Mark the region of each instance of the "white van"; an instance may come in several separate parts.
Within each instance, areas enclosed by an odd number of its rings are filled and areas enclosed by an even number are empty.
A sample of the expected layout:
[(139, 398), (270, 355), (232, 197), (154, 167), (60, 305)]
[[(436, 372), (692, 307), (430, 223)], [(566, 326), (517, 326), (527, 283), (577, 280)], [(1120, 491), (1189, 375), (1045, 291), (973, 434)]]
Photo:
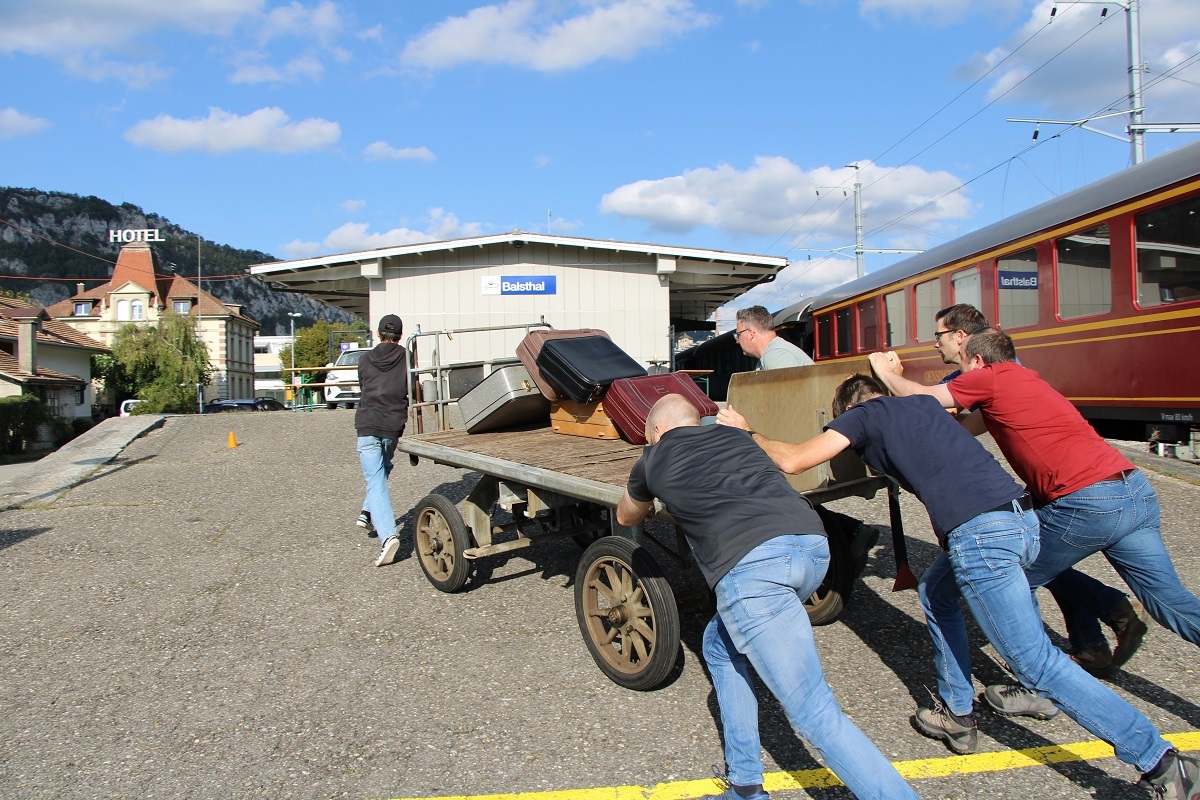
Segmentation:
[(122, 401), (119, 407), (119, 416), (124, 417), (130, 416), (136, 406), (145, 402), (144, 400), (138, 399), (129, 399)]

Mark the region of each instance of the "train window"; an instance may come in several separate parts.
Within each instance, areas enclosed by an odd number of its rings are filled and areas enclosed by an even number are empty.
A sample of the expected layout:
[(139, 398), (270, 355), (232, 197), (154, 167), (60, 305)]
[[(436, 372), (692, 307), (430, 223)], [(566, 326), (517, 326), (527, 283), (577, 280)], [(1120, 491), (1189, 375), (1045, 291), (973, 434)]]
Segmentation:
[(1109, 229), (1107, 225), (1101, 225), (1060, 238), (1056, 243), (1057, 266), (1056, 279), (1058, 290), (1058, 310), (1060, 317), (1067, 319), (1106, 313), (1111, 309), (1111, 267)]
[(874, 297), (858, 304), (858, 347), (861, 352), (869, 352), (879, 348), (877, 301)]
[(833, 353), (831, 335), (831, 315), (827, 314), (823, 314), (817, 318), (817, 337), (816, 348), (818, 356), (830, 357)]
[(982, 311), (982, 298), (980, 274), (978, 268), (972, 267), (954, 274), (951, 278), (951, 282), (953, 290), (953, 299), (955, 304), (968, 304)]
[(889, 347), (903, 346), (908, 340), (907, 309), (905, 294), (902, 290), (885, 295), (886, 329), (887, 334), (885, 344)]
[(1195, 197), (1138, 215), (1135, 219), (1138, 285), (1138, 304), (1143, 307), (1182, 302), (1200, 299), (1200, 197)]
[(1011, 328), (1035, 324), (1038, 320), (1038, 267), (1036, 250), (1032, 248), (997, 259), (997, 290), (999, 315), (998, 324), (1005, 328)]
[(839, 355), (849, 353), (852, 348), (852, 334), (851, 311), (851, 307), (846, 307), (835, 311), (836, 323), (836, 332), (837, 352)]
[(915, 287), (916, 293), (916, 341), (931, 341), (936, 327), (936, 312), (941, 309), (941, 297), (940, 282), (936, 279), (919, 284)]

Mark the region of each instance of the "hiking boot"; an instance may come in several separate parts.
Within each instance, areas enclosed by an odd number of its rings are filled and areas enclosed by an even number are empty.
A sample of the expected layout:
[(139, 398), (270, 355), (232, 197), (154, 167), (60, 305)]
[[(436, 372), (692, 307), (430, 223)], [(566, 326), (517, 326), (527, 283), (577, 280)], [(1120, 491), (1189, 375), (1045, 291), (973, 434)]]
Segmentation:
[(1139, 786), (1149, 791), (1154, 797), (1163, 800), (1200, 800), (1200, 762), (1193, 758), (1181, 755), (1173, 748), (1165, 754), (1155, 768), (1142, 776), (1138, 782)]
[(1107, 622), (1116, 634), (1117, 644), (1112, 656), (1112, 666), (1121, 667), (1134, 655), (1139, 648), (1148, 629), (1149, 614), (1141, 603), (1134, 598), (1126, 598)]
[(1103, 643), (1069, 653), (1070, 657), (1086, 671), (1094, 676), (1103, 677), (1111, 673), (1114, 667), (1114, 655), (1107, 642)]
[(769, 800), (770, 796), (763, 788), (761, 784), (754, 785), (756, 786), (740, 787), (731, 785), (725, 791), (718, 795), (710, 795), (700, 798), (700, 800)]
[(366, 529), (368, 538), (376, 538), (378, 535), (371, 520), (370, 511), (363, 510), (358, 516), (356, 520), (356, 526)]
[(960, 755), (972, 753), (977, 750), (977, 726), (972, 713), (962, 717), (951, 714), (940, 702), (936, 702), (933, 709), (920, 708), (910, 720), (915, 729), (927, 737), (944, 741), (951, 751)]
[(986, 688), (983, 696), (986, 703), (996, 713), (1007, 716), (1025, 716), (1047, 721), (1060, 711), (1049, 700), (1020, 685), (993, 685)]
[(399, 546), (399, 541), (397, 537), (388, 538), (384, 543), (379, 556), (373, 564), (377, 567), (381, 567), (393, 563), (395, 559)]

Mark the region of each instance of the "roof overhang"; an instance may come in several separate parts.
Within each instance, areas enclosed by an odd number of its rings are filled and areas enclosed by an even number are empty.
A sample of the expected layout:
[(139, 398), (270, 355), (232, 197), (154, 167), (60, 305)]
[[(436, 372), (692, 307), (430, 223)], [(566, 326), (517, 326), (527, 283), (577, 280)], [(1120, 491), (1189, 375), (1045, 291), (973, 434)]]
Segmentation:
[(672, 320), (705, 320), (716, 308), (738, 297), (750, 288), (771, 281), (788, 263), (787, 258), (706, 249), (516, 232), (446, 241), (411, 244), (311, 258), (251, 265), (249, 271), (281, 291), (301, 293), (365, 318), (369, 317), (369, 280), (383, 278), (384, 261), (507, 243), (517, 248), (533, 243), (554, 247), (572, 247), (638, 254), (657, 258), (656, 270), (668, 283), (670, 295), (670, 315)]

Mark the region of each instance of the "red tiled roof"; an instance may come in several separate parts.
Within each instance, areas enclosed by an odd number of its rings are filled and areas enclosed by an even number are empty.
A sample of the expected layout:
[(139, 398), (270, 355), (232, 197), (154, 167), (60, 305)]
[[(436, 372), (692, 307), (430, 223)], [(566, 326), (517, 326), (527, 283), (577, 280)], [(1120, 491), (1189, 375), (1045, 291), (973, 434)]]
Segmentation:
[[(80, 348), (101, 352), (108, 352), (109, 348), (67, 324), (52, 319), (43, 321), (36, 338), (39, 343)], [(25, 301), (7, 297), (0, 297), (0, 339), (17, 339), (19, 324), (11, 319), (15, 310), (37, 310), (35, 306)]]
[(87, 383), (83, 379), (43, 367), (39, 367), (37, 376), (21, 371), (17, 357), (0, 350), (0, 375), (20, 384), (33, 383), (44, 385), (77, 386)]

